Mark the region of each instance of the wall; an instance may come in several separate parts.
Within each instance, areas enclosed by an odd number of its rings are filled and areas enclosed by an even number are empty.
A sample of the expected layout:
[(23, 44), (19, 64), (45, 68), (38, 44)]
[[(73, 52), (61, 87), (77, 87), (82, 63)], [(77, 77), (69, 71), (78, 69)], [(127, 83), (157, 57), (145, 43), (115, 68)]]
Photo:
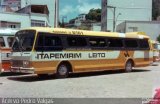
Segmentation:
[(49, 21), (47, 20), (47, 16), (38, 14), (30, 14), (32, 15), (25, 14), (11, 13), (0, 13), (1, 17), (0, 15), (0, 21), (6, 21), (13, 22), (17, 22), (21, 23), (21, 28), (26, 28), (31, 26), (31, 21), (32, 19), (37, 20), (47, 21), (45, 22)]
[(117, 28), (117, 31), (126, 32), (134, 32), (133, 29), (133, 27), (135, 27), (138, 29), (135, 31), (147, 32), (145, 33), (151, 37), (151, 39), (156, 40), (158, 36), (159, 34), (160, 36), (160, 22), (154, 21), (156, 22), (146, 22), (140, 21), (142, 22), (128, 22), (120, 24)]
[(101, 23), (92, 23), (92, 25), (91, 30), (94, 31), (101, 31)]
[[(116, 22), (117, 20), (116, 24), (118, 25), (120, 23), (124, 22), (125, 20), (130, 21), (151, 21), (152, 19), (152, 0), (138, 0), (140, 1), (134, 0), (108, 0), (108, 5), (110, 6), (114, 6), (116, 7)], [(109, 8), (108, 9), (108, 14), (107, 12), (108, 17), (106, 18), (108, 18), (108, 22), (107, 24), (108, 30), (113, 30), (113, 9)], [(117, 14), (121, 13), (121, 15), (118, 16), (119, 15)], [(117, 19), (117, 15), (118, 17)]]

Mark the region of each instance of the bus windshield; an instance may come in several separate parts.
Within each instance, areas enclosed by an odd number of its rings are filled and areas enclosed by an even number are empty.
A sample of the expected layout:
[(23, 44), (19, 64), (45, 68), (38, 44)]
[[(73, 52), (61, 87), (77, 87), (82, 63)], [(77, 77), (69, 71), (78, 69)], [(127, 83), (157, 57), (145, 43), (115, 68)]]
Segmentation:
[(12, 47), (13, 51), (20, 52), (18, 51), (23, 51), (21, 52), (26, 51), (31, 51), (33, 46), (35, 35), (36, 31), (32, 30), (22, 30), (24, 31), (20, 31), (16, 33), (13, 45)]

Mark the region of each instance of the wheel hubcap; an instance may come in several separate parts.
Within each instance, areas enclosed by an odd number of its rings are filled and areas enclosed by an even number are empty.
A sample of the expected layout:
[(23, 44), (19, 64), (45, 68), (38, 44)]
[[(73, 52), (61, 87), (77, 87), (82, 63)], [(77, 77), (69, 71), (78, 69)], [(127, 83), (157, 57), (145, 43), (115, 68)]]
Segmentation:
[(65, 66), (60, 66), (59, 69), (59, 74), (62, 75), (66, 75), (67, 73), (67, 67)]
[(132, 63), (128, 62), (126, 66), (126, 70), (128, 71), (132, 71)]

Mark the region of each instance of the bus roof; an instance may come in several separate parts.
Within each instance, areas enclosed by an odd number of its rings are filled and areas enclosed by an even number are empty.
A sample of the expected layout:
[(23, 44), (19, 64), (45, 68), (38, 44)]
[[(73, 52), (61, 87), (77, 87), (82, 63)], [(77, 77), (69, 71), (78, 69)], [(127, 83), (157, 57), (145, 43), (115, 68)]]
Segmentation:
[(143, 32), (139, 32), (125, 33), (109, 32), (101, 32), (95, 31), (79, 30), (73, 29), (57, 28), (41, 27), (30, 27), (32, 28), (24, 29), (25, 30), (36, 30), (38, 32), (46, 32), (58, 34), (75, 35), (91, 36), (96, 36), (109, 37), (113, 37), (128, 38), (137, 38), (142, 39), (147, 38), (148, 40), (149, 36), (145, 35)]

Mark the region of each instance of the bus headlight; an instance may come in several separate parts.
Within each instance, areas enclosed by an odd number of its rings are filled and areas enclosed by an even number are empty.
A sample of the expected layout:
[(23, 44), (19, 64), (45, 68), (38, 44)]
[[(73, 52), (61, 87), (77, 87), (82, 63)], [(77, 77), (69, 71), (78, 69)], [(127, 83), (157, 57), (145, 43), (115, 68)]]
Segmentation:
[(23, 66), (24, 68), (28, 68), (30, 64), (30, 62), (25, 60), (24, 62), (23, 60)]

